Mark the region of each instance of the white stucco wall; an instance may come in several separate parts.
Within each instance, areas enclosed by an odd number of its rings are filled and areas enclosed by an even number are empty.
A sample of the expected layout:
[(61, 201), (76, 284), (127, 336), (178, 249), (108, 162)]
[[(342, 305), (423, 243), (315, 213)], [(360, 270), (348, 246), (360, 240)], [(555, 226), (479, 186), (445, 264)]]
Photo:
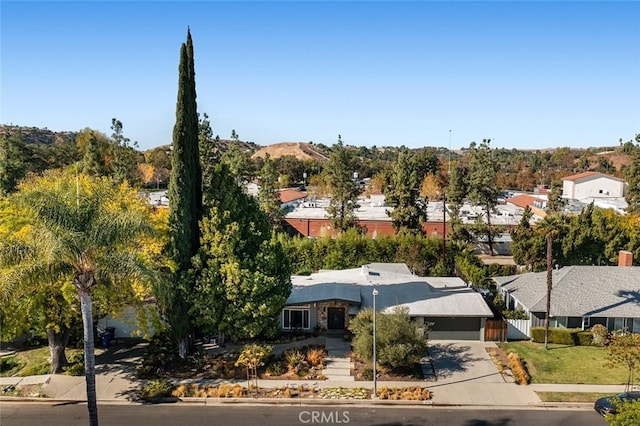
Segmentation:
[[(115, 327), (115, 338), (142, 337), (152, 337), (155, 333), (154, 327), (152, 321), (147, 321), (147, 326), (148, 336), (145, 336), (145, 329), (139, 325), (138, 322), (135, 310), (131, 307), (127, 307), (116, 315), (108, 315), (98, 321), (97, 327), (99, 332), (103, 332), (108, 327)], [(157, 307), (153, 304), (147, 304), (144, 309), (147, 311), (147, 317), (150, 318), (154, 315), (157, 315)]]
[(620, 180), (614, 179), (604, 176), (593, 176), (576, 181), (568, 180), (563, 181), (563, 197), (580, 200), (589, 197), (597, 197), (606, 198), (611, 197), (615, 198), (620, 197), (624, 197), (625, 182)]

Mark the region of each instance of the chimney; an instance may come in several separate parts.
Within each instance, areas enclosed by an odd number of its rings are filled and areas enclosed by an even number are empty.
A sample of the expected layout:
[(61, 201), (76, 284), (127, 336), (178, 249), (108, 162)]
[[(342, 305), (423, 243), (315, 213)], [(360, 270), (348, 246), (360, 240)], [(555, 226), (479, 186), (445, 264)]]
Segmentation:
[(632, 266), (633, 262), (633, 253), (629, 251), (620, 250), (619, 254), (619, 258), (618, 265), (620, 267)]

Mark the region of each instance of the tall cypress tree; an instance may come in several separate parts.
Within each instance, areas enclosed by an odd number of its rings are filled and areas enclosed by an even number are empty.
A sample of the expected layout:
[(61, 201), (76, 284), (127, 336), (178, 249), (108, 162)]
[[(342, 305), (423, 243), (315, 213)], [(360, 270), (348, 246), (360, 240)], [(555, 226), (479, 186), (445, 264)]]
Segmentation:
[(189, 296), (192, 292), (194, 281), (191, 259), (197, 252), (199, 247), (199, 220), (201, 216), (202, 200), (202, 180), (199, 153), (198, 124), (193, 46), (190, 30), (188, 30), (186, 43), (182, 44), (180, 52), (179, 77), (176, 111), (176, 122), (174, 127), (171, 159), (172, 167), (169, 189), (169, 240), (168, 251), (176, 266), (175, 273), (163, 293), (165, 312), (173, 335), (178, 342), (181, 357), (185, 359), (188, 346), (188, 338), (192, 328), (192, 322), (189, 316)]

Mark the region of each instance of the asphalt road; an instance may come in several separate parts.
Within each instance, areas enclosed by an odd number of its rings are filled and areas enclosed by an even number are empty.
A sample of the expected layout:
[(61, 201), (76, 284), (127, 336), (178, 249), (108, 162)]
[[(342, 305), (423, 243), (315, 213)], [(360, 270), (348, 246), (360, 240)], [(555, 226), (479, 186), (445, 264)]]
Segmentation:
[[(607, 424), (594, 410), (506, 410), (462, 408), (450, 409), (427, 407), (390, 407), (386, 406), (370, 407), (342, 406), (236, 406), (228, 405), (212, 406), (181, 404), (164, 404), (160, 405), (99, 405), (99, 421), (102, 426), (124, 425), (129, 426), (180, 426), (203, 425), (256, 426), (287, 425), (370, 425), (375, 426), (432, 425), (483, 426), (563, 426), (567, 425), (592, 426), (603, 426)], [(61, 405), (37, 403), (15, 403), (1, 402), (0, 407), (0, 426), (40, 425), (59, 426), (87, 425), (88, 421), (86, 404)]]

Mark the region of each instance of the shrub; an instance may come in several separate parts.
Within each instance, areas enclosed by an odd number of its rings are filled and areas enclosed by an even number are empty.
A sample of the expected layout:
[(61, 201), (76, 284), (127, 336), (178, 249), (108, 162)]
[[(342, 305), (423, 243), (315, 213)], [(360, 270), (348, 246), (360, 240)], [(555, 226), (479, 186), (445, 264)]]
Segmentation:
[(511, 369), (518, 384), (525, 385), (529, 383), (530, 377), (526, 371), (524, 366), (518, 354), (514, 352), (510, 352), (507, 356), (509, 360), (509, 368)]
[(142, 398), (146, 399), (160, 397), (166, 397), (171, 396), (172, 392), (174, 388), (172, 384), (168, 380), (164, 379), (157, 379), (159, 380), (154, 380), (149, 383), (142, 388), (141, 393)]
[(431, 399), (431, 395), (429, 390), (427, 388), (423, 388), (419, 386), (411, 387), (404, 387), (400, 388), (396, 387), (390, 388), (384, 386), (378, 390), (378, 399), (401, 400), (426, 400)]
[(598, 346), (605, 346), (608, 341), (609, 337), (609, 330), (605, 326), (600, 324), (595, 324), (591, 329), (591, 333), (593, 345)]
[(68, 358), (68, 365), (63, 368), (67, 375), (74, 376), (79, 376), (84, 375), (85, 371), (84, 360), (84, 352), (80, 351), (73, 354)]
[(323, 364), (325, 354), (324, 349), (318, 348), (312, 348), (307, 351), (306, 358), (310, 365), (316, 367), (317, 367)]
[(48, 361), (44, 360), (44, 361), (37, 362), (29, 364), (22, 370), (20, 371), (20, 375), (23, 376), (42, 375), (50, 373), (51, 369), (51, 365)]
[(368, 380), (373, 380), (373, 369), (369, 367), (365, 367), (362, 371), (361, 374), (363, 379)]
[[(587, 346), (592, 344), (592, 334), (588, 331), (583, 331), (579, 328), (571, 329), (566, 328), (550, 327), (549, 329), (548, 342), (551, 343), (566, 345), (578, 345)], [(544, 327), (531, 327), (531, 334), (533, 342), (544, 343), (544, 334), (545, 332)]]
[(266, 369), (266, 373), (270, 376), (279, 376), (285, 373), (285, 370), (281, 360), (276, 360), (269, 364)]
[(12, 371), (16, 371), (20, 369), (24, 364), (15, 356), (10, 356), (8, 357), (0, 358), (0, 376), (10, 375)]
[(305, 360), (305, 356), (298, 348), (294, 348), (288, 350), (284, 352), (286, 362), (289, 369), (294, 371), (298, 371), (302, 366)]
[[(406, 307), (397, 307), (390, 313), (376, 313), (377, 331), (376, 340), (378, 359), (380, 363), (396, 368), (413, 365), (422, 354), (426, 351), (428, 332), (430, 324), (425, 325), (411, 321)], [(354, 351), (361, 359), (372, 360), (373, 311), (367, 308), (362, 310), (351, 322), (350, 329), (354, 334), (353, 345)]]
[(160, 378), (166, 371), (177, 359), (178, 350), (175, 341), (167, 332), (155, 335), (150, 342), (140, 365), (136, 369), (136, 377), (140, 379)]

